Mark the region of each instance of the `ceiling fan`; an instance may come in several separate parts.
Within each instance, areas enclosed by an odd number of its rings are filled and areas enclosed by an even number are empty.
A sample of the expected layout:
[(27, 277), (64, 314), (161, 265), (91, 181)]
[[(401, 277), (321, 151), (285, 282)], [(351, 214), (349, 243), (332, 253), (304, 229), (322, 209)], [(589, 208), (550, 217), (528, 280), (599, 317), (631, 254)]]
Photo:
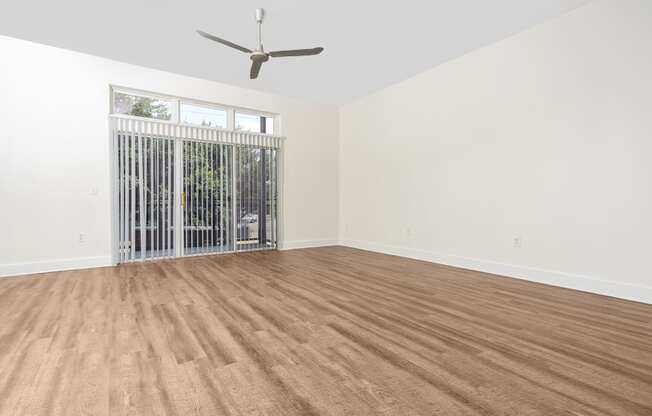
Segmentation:
[(250, 79), (254, 79), (258, 77), (259, 72), (263, 63), (269, 60), (270, 57), (282, 57), (303, 56), (316, 55), (322, 52), (324, 48), (319, 47), (308, 49), (280, 50), (282, 51), (265, 52), (263, 47), (261, 35), (261, 28), (264, 17), (264, 9), (258, 8), (256, 11), (256, 20), (258, 24), (258, 47), (253, 51), (247, 48), (226, 40), (220, 38), (200, 30), (197, 30), (198, 34), (206, 38), (220, 43), (224, 45), (249, 54), (252, 62), (250, 73)]

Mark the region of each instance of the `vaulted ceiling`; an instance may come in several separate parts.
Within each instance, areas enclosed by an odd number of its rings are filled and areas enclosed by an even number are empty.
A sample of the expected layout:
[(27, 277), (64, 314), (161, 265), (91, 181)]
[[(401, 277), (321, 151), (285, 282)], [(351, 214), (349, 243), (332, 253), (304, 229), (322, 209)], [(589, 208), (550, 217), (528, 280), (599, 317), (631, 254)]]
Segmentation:
[[(158, 69), (274, 93), (328, 103), (343, 103), (397, 82), (475, 49), (490, 44), (582, 5), (589, 0), (409, 0), (396, 1), (348, 0), (313, 1), (299, 0), (122, 0), (100, 1), (78, 0), (21, 0), (4, 3), (0, 15), (0, 34), (28, 40)], [(201, 29), (251, 48), (255, 47), (257, 31), (253, 12), (256, 7), (266, 8), (266, 19), (263, 28), (263, 40), (266, 50), (273, 50), (322, 46), (326, 49), (320, 56), (275, 59), (265, 64), (258, 80), (249, 80), (249, 60), (247, 55), (201, 38), (194, 30)]]

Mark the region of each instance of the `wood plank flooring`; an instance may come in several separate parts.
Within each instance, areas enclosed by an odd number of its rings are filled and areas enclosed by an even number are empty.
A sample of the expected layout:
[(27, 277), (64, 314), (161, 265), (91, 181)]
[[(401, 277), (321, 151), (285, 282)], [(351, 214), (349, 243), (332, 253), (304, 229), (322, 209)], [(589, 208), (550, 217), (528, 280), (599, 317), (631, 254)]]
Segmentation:
[(417, 261), (339, 247), (192, 258), (0, 279), (0, 415), (404, 415), (652, 415), (652, 306)]

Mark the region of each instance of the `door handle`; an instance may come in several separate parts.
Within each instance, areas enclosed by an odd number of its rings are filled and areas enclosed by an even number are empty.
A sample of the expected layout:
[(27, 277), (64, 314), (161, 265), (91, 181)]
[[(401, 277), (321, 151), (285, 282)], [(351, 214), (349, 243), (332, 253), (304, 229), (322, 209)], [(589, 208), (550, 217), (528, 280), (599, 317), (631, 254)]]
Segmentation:
[(181, 200), (182, 208), (185, 209), (186, 209), (186, 192), (182, 192), (181, 195)]

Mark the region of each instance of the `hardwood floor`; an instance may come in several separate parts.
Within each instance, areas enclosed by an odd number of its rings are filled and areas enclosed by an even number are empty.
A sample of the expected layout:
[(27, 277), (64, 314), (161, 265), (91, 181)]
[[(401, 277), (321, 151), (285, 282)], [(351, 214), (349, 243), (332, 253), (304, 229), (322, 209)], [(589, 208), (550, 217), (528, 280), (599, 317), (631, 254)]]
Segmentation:
[(0, 415), (520, 415), (652, 415), (652, 306), (416, 261), (340, 247), (191, 258), (105, 268), (0, 279)]

